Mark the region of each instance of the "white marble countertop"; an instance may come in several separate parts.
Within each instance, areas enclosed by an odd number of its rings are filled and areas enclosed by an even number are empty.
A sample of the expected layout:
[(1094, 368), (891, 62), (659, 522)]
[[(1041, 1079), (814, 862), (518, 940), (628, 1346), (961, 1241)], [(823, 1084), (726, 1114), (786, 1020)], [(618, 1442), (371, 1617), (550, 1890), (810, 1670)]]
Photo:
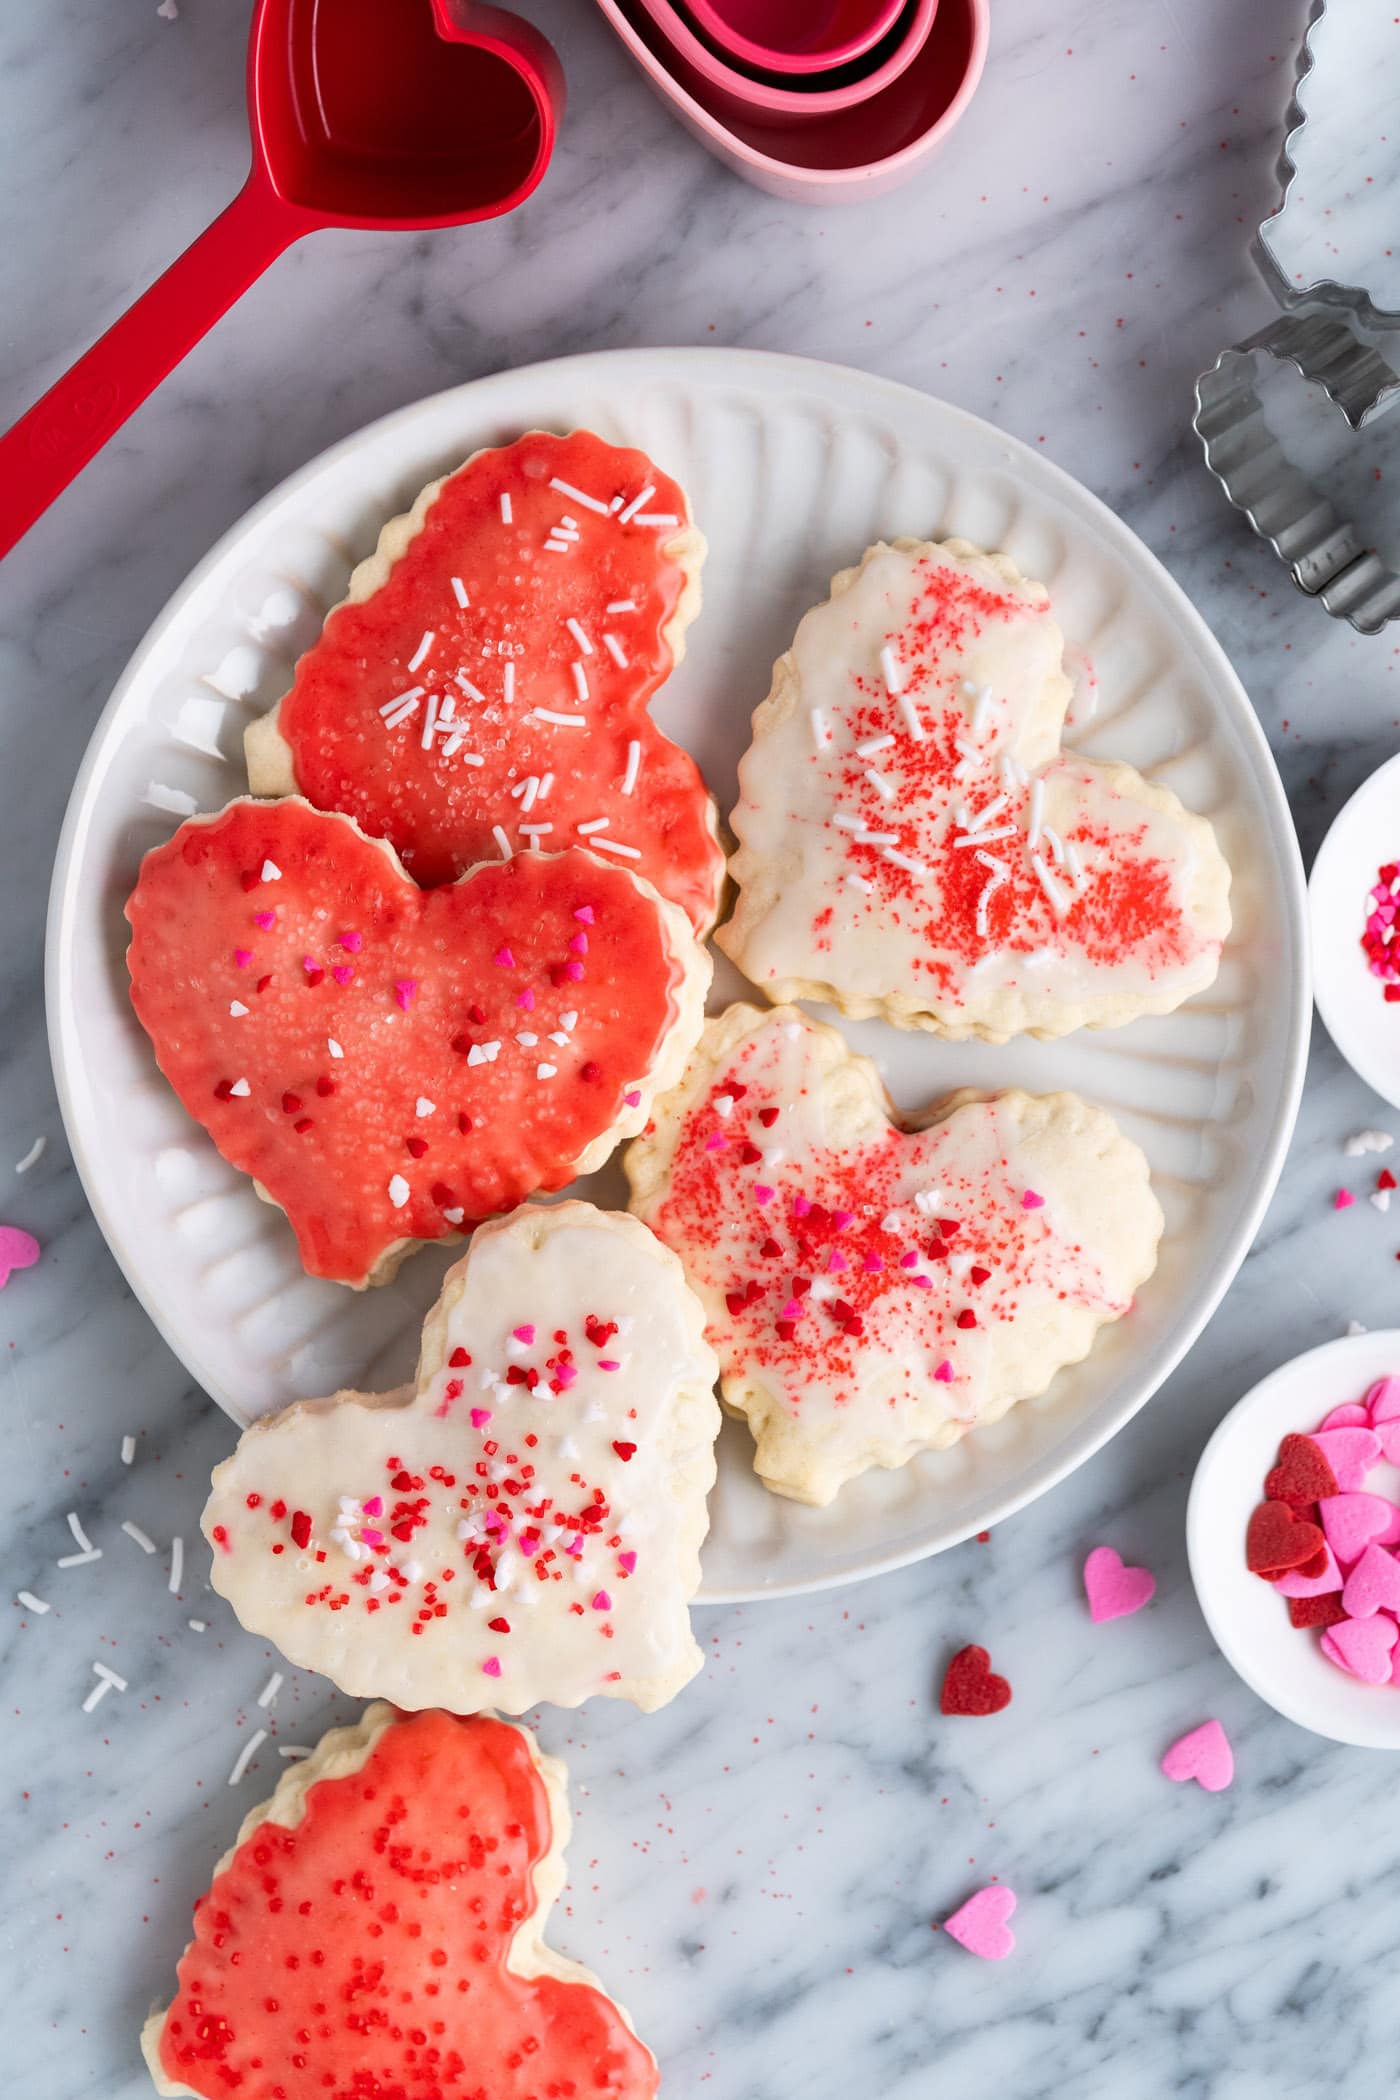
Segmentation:
[[(238, 1789), (226, 1783), (273, 1659), (203, 1587), (197, 1550), (182, 1600), (119, 1524), (194, 1541), (207, 1473), (233, 1437), (135, 1307), (87, 1209), (63, 1141), (45, 1055), (40, 973), (47, 873), (73, 771), (124, 657), (192, 563), (253, 500), (324, 446), (389, 408), (466, 377), (579, 347), (728, 342), (807, 352), (917, 383), (1044, 447), (1129, 519), (1208, 614), (1273, 737), (1309, 855), (1334, 809), (1397, 742), (1397, 640), (1361, 640), (1301, 600), (1206, 476), (1188, 421), (1193, 375), (1270, 310), (1245, 248), (1268, 204), (1302, 1), (999, 1), (984, 89), (943, 159), (914, 187), (867, 207), (827, 213), (773, 203), (731, 180), (663, 116), (585, 0), (535, 0), (567, 63), (572, 105), (553, 171), (518, 218), (440, 237), (323, 235), (286, 255), (192, 355), (24, 542), (0, 575), (0, 688), (4, 704), (0, 1217), (39, 1234), (44, 1259), (4, 1291), (0, 1471), (7, 1595), (26, 1585), (53, 1602), (46, 1618), (7, 1608), (3, 1736), (8, 2089), (26, 2100), (125, 2100), (147, 2089), (135, 2037), (149, 2003), (168, 1990), (195, 1896), (241, 1815), (276, 1776), (270, 1743)], [(1166, 2093), (1237, 2100), (1394, 2090), (1400, 1838), (1383, 1817), (1396, 1769), (1383, 1756), (1327, 1747), (1263, 1709), (1216, 1655), (1185, 1572), (1181, 1517), (1193, 1459), (1224, 1406), (1267, 1368), (1346, 1327), (1396, 1318), (1400, 1221), (1329, 1208), (1347, 1131), (1388, 1118), (1318, 1033), (1298, 1141), (1256, 1250), (1202, 1343), (1140, 1418), (1069, 1482), (982, 1543), (869, 1585), (799, 1601), (703, 1613), (708, 1672), (663, 1714), (546, 1714), (541, 1735), (570, 1758), (578, 1819), (557, 1942), (601, 1969), (663, 2061), (668, 2094), (740, 2100), (919, 2099), (935, 2090), (1116, 2100)], [(17, 413), (233, 193), (244, 161), (241, 0), (182, 0), (176, 21), (130, 1), (62, 12), (9, 7), (0, 18), (0, 279), (6, 416)], [(1148, 1615), (1095, 1630), (1079, 1602), (1078, 1565), (1103, 1540), (1156, 1568), (1160, 1594)], [(1015, 1958), (980, 1965), (929, 1928), (993, 1874), (1020, 1892)], [(949, 1651), (985, 1638), (1017, 1694), (1000, 1721), (943, 1723), (934, 1690)], [(1237, 1783), (1216, 1798), (1166, 1784), (1156, 1762), (1173, 1735), (1215, 1713), (1236, 1742)], [(277, 1737), (305, 1743), (348, 1708), (293, 1671), (272, 1711)], [(62, 1572), (68, 1509), (80, 1511), (104, 1559)], [(131, 1688), (82, 1713), (94, 1658), (109, 1661)], [(49, 1149), (22, 1181), (11, 1168), (41, 1133)]]

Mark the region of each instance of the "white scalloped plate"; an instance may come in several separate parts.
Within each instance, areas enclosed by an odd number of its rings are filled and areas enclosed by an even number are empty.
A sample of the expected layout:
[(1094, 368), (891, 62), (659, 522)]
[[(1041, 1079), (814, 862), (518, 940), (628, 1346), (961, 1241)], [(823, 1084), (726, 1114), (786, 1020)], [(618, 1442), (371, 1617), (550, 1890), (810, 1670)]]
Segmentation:
[[(1201, 1329), (1243, 1260), (1280, 1170), (1301, 1088), (1309, 1007), (1302, 870), (1280, 782), (1246, 696), (1212, 635), (1156, 561), (1106, 508), (1043, 458), (972, 417), (913, 391), (845, 369), (745, 351), (646, 351), (581, 356), (471, 383), (393, 414), (313, 461), (254, 508), (200, 564), (142, 641), (103, 714), (75, 785), (55, 868), (49, 927), (48, 1001), (54, 1065), (71, 1147), (95, 1214), (134, 1290), (191, 1374), (241, 1423), (299, 1396), (396, 1383), (411, 1372), (421, 1318), (451, 1254), (423, 1251), (390, 1287), (358, 1296), (302, 1275), (286, 1223), (216, 1153), (160, 1078), (128, 1003), (122, 909), (143, 855), (190, 809), (215, 809), (244, 787), (240, 745), (246, 721), (272, 704), (384, 519), (471, 451), (532, 426), (592, 426), (609, 439), (643, 446), (685, 483), (710, 545), (703, 610), (685, 662), (656, 705), (657, 720), (694, 752), (726, 811), (751, 712), (802, 611), (875, 536), (957, 534), (1006, 551), (1051, 589), (1060, 621), (1097, 676), (1082, 679), (1073, 736), (1087, 754), (1131, 759), (1214, 820), (1234, 872), (1235, 929), (1213, 990), (1174, 1016), (1043, 1045), (953, 1046), (872, 1023), (842, 1025), (883, 1066), (900, 1106), (913, 1110), (955, 1085), (1070, 1087), (1107, 1106), (1147, 1152), (1169, 1222), (1160, 1266), (1133, 1312), (1043, 1396), (951, 1450), (852, 1483), (825, 1512), (771, 1497), (753, 1479), (746, 1429), (725, 1426), (702, 1595), (711, 1601), (813, 1589), (930, 1555), (1001, 1519), (1081, 1464), (1152, 1395)], [(622, 1200), (616, 1165), (584, 1186), (598, 1201)], [(744, 989), (727, 963), (716, 978), (718, 1004)]]

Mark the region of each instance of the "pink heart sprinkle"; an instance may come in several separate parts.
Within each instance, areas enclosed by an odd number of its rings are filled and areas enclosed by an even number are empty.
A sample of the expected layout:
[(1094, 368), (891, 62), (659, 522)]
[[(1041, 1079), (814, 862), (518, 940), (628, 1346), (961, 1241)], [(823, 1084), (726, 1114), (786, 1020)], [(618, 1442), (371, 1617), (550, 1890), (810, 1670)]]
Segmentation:
[(1344, 1569), (1359, 1559), (1366, 1546), (1373, 1541), (1385, 1542), (1395, 1519), (1400, 1518), (1400, 1511), (1382, 1497), (1369, 1493), (1351, 1492), (1321, 1499), (1319, 1509), (1324, 1537)]
[(847, 1228), (853, 1221), (854, 1213), (848, 1210), (834, 1210), (831, 1214), (831, 1221), (834, 1228), (839, 1231)]
[(1028, 1210), (1037, 1209), (1044, 1206), (1045, 1198), (1034, 1191), (1028, 1190), (1023, 1193), (1022, 1200), (1022, 1207)]
[(1370, 1425), (1377, 1429), (1382, 1423), (1400, 1418), (1400, 1377), (1386, 1377), (1373, 1384), (1364, 1397)]
[(253, 914), (254, 922), (261, 930), (269, 930), (275, 926), (276, 920), (275, 912), (268, 910), (258, 911)]
[(14, 1270), (28, 1268), (37, 1263), (41, 1251), (39, 1242), (33, 1235), (19, 1228), (0, 1225), (0, 1289), (4, 1288)]
[(1381, 1423), (1376, 1432), (1383, 1456), (1393, 1464), (1400, 1464), (1400, 1420), (1390, 1419)]
[(786, 1321), (798, 1321), (804, 1316), (804, 1307), (799, 1300), (790, 1298), (783, 1307), (779, 1317)]
[(501, 1663), (497, 1657), (491, 1656), (482, 1663), (482, 1673), (494, 1678), (499, 1678), (501, 1674)]
[(623, 1097), (625, 1105), (634, 1108), (640, 1104), (641, 1094), (639, 1090), (633, 1089), (626, 1092)]
[(1334, 1197), (1334, 1209), (1339, 1211), (1351, 1207), (1355, 1201), (1355, 1197), (1347, 1190), (1339, 1188)]
[(1400, 1612), (1400, 1562), (1382, 1547), (1373, 1543), (1367, 1546), (1347, 1576), (1342, 1598), (1343, 1608), (1350, 1619), (1365, 1619), (1382, 1610), (1392, 1613)]
[(352, 967), (344, 965), (337, 965), (332, 967), (331, 973), (335, 982), (342, 986), (348, 985), (353, 979), (355, 973)]
[(901, 1267), (907, 1269), (917, 1267), (920, 1257), (916, 1250), (910, 1250), (901, 1259)]
[(764, 1185), (755, 1185), (754, 1192), (756, 1201), (761, 1205), (765, 1205), (773, 1199), (774, 1191), (772, 1187)]
[(496, 953), (493, 959), (496, 965), (503, 968), (514, 968), (514, 958), (512, 952), (508, 946), (502, 946)]
[(634, 1573), (637, 1560), (637, 1554), (633, 1549), (618, 1553), (618, 1563), (620, 1568), (628, 1574)]
[(253, 951), (240, 948), (234, 950), (234, 958), (236, 965), (239, 969), (245, 968), (253, 961)]
[(1343, 1587), (1343, 1578), (1331, 1547), (1325, 1545), (1323, 1549), (1327, 1563), (1322, 1574), (1314, 1577), (1306, 1577), (1296, 1568), (1288, 1571), (1272, 1586), (1278, 1594), (1289, 1597), (1308, 1597), (1337, 1592)]
[(518, 1543), (521, 1554), (528, 1558), (532, 1556), (538, 1548), (539, 1542), (537, 1537), (528, 1533), (522, 1533), (519, 1538)]
[(939, 1364), (933, 1375), (937, 1381), (947, 1383), (952, 1382), (954, 1375), (951, 1363), (946, 1359)]
[(1380, 1457), (1381, 1441), (1370, 1428), (1347, 1427), (1315, 1433), (1312, 1440), (1322, 1452), (1342, 1491), (1353, 1491), (1363, 1487), (1367, 1473)]
[(526, 987), (517, 995), (516, 1002), (517, 1006), (527, 1011), (533, 1010), (535, 1006), (535, 998), (532, 988)]
[(492, 1418), (492, 1411), (481, 1407), (473, 1407), (470, 1412), (471, 1421), (474, 1427), (483, 1428)]
[(1161, 1770), (1172, 1782), (1183, 1783), (1194, 1779), (1204, 1790), (1215, 1793), (1230, 1785), (1234, 1775), (1233, 1754), (1226, 1734), (1218, 1719), (1211, 1719), (1176, 1740), (1161, 1760)]
[(346, 930), (339, 938), (339, 944), (349, 952), (356, 953), (361, 949), (363, 942), (363, 937), (360, 932), (353, 930)]
[(1400, 1631), (1395, 1622), (1383, 1613), (1360, 1619), (1347, 1618), (1324, 1630), (1321, 1641), (1322, 1652), (1338, 1667), (1367, 1683), (1378, 1685), (1389, 1680), (1392, 1666), (1391, 1659)]
[(534, 1343), (536, 1331), (533, 1323), (517, 1326), (512, 1331), (514, 1338), (528, 1346)]
[(612, 1601), (607, 1591), (599, 1590), (591, 1600), (591, 1606), (596, 1611), (609, 1611), (612, 1607)]
[(982, 1959), (1001, 1960), (1013, 1953), (1016, 1944), (1014, 1936), (1006, 1922), (1016, 1909), (1018, 1899), (1010, 1888), (998, 1885), (981, 1889), (966, 1901), (944, 1924), (943, 1930), (969, 1952)]
[(565, 966), (565, 976), (571, 981), (582, 981), (584, 973), (582, 963), (576, 960), (571, 960)]
[(1373, 1426), (1365, 1405), (1350, 1403), (1334, 1409), (1322, 1422), (1318, 1433), (1343, 1428)]
[(396, 980), (395, 989), (396, 1002), (403, 1011), (407, 1011), (418, 988), (418, 980)]
[(1115, 1549), (1103, 1546), (1093, 1549), (1086, 1560), (1083, 1579), (1092, 1622), (1099, 1623), (1134, 1613), (1150, 1602), (1155, 1593), (1155, 1577), (1145, 1568), (1125, 1565)]
[(609, 1359), (599, 1359), (596, 1367), (600, 1370), (606, 1372), (617, 1372), (621, 1367), (620, 1361)]
[(576, 909), (573, 914), (576, 920), (586, 925), (592, 925), (595, 921), (595, 915), (592, 907), (587, 904)]
[(872, 1251), (866, 1255), (862, 1265), (863, 1270), (871, 1273), (883, 1270), (883, 1259), (876, 1253)]
[(828, 1272), (836, 1272), (848, 1270), (849, 1265), (847, 1259), (839, 1249), (832, 1249), (829, 1255), (827, 1266)]
[(581, 955), (588, 953), (588, 939), (586, 934), (581, 932), (570, 938), (568, 945), (569, 951), (574, 954)]
[(728, 1141), (722, 1132), (714, 1132), (706, 1142), (705, 1151), (714, 1151), (727, 1148)]
[(561, 1388), (566, 1389), (577, 1379), (578, 1373), (577, 1367), (572, 1364), (560, 1361), (556, 1364), (554, 1376)]
[(792, 1210), (793, 1216), (797, 1218), (805, 1218), (810, 1212), (812, 1207), (809, 1199), (800, 1193), (793, 1197)]
[(365, 1515), (372, 1517), (378, 1517), (382, 1512), (383, 1506), (382, 1499), (378, 1494), (363, 1502), (362, 1508)]

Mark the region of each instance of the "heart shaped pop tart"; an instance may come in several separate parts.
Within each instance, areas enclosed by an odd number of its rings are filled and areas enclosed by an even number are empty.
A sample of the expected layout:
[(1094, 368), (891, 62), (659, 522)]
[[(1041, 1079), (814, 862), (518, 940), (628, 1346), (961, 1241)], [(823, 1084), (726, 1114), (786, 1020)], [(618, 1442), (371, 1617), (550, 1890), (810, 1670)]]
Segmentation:
[(586, 2094), (598, 2100), (652, 2100), (659, 2087), (655, 2060), (592, 1973), (544, 1945), (542, 1933), (564, 1882), (569, 1822), (565, 1767), (540, 1753), (528, 1732), (491, 1716), (464, 1720), (436, 1711), (403, 1718), (385, 1704), (370, 1707), (356, 1726), (330, 1730), (307, 1760), (284, 1773), (272, 1798), (251, 1812), (194, 1911), (194, 1935), (179, 1964), (176, 1999), (146, 2023), (141, 2045), (158, 2091), (201, 2100), (435, 2099), (541, 2100), (546, 2095)]
[(832, 1030), (786, 1008), (766, 1015), (745, 1004), (708, 1023), (679, 1087), (656, 1104), (653, 1124), (625, 1157), (635, 1210), (676, 1253), (704, 1305), (728, 1404), (748, 1417), (757, 1445), (754, 1465), (767, 1486), (797, 1500), (820, 1505), (869, 1466), (899, 1466), (922, 1450), (944, 1447), (1046, 1387), (1060, 1367), (1085, 1356), (1100, 1325), (1123, 1316), (1154, 1266), (1163, 1222), (1143, 1156), (1104, 1114), (1070, 1095), (951, 1095), (916, 1129), (899, 1128), (876, 1071)]
[(711, 802), (696, 764), (650, 722), (648, 704), (683, 652), (685, 627), (698, 608), (703, 539), (689, 522), (683, 491), (644, 456), (581, 431), (562, 438), (541, 431), (473, 456), (459, 471), (425, 488), (410, 512), (385, 525), (376, 554), (354, 570), (347, 599), (330, 613), (320, 640), (299, 660), (290, 692), (245, 735), (250, 784), (257, 795), (302, 793), (319, 807), (344, 811), (395, 846), (413, 879), (426, 886), (448, 881), (507, 842), (561, 847), (581, 840), (643, 873), (705, 933), (714, 920), (724, 871)]
[(1024, 1030), (1044, 1037), (1169, 1011), (1213, 981), (1229, 923), (1229, 872), (1209, 824), (1126, 765), (1087, 761), (1059, 748), (1071, 688), (1047, 594), (1006, 559), (955, 539), (939, 545), (906, 540), (870, 548), (859, 567), (836, 576), (827, 602), (806, 614), (756, 716), (732, 827), (741, 843), (731, 865), (741, 896), (719, 943), (770, 999), (829, 999), (848, 1013), (998, 1042)]
[(482, 864), (453, 884), (425, 894), (407, 879), (389, 847), (366, 838), (351, 821), (294, 799), (268, 804), (239, 799), (216, 817), (191, 819), (146, 859), (127, 907), (132, 1001), (165, 1076), (224, 1156), (288, 1214), (307, 1272), (358, 1287), (387, 1280), (414, 1243), (453, 1237), (472, 1223), (599, 1166), (617, 1141), (643, 1124), (651, 1092), (677, 1074), (700, 1026), (709, 966), (682, 913), (629, 872), (580, 850)]
[(399, 1706), (523, 1711), (542, 1699), (571, 1706), (594, 1694), (626, 1698), (648, 1711), (670, 1699), (702, 1665), (686, 1608), (697, 1587), (719, 1413), (713, 1394), (717, 1365), (703, 1338), (703, 1315), (674, 1257), (632, 1219), (571, 1202), (526, 1208), (480, 1228), (425, 1323), (416, 1387), (384, 1395), (349, 1393), (296, 1405), (254, 1424), (215, 1473), (202, 1524), (213, 1548), (213, 1582), (248, 1627), (352, 1694), (391, 1697)]

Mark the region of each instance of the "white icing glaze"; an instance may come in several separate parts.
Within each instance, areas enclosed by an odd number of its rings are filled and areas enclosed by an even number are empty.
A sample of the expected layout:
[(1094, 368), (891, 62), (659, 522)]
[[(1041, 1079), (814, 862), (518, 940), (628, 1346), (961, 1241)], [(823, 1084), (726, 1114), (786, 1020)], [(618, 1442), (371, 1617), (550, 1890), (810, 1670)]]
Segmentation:
[(954, 540), (942, 545), (903, 541), (870, 549), (860, 567), (835, 578), (830, 600), (807, 613), (756, 717), (733, 824), (741, 846), (731, 865), (742, 897), (719, 942), (770, 997), (833, 996), (846, 1011), (996, 1039), (1027, 1029), (1047, 1034), (1169, 1010), (1213, 979), (1228, 923), (1228, 872), (1209, 825), (1125, 765), (1094, 763), (1059, 750), (1071, 685), (1062, 668), (1063, 640), (1042, 585), (1023, 580), (1010, 562)]
[[(1103, 1113), (1070, 1095), (951, 1096), (920, 1131), (898, 1130), (872, 1064), (849, 1054), (836, 1032), (784, 1008), (768, 1016), (742, 1005), (709, 1024), (680, 1088), (660, 1105), (654, 1127), (627, 1154), (636, 1211), (678, 1255), (704, 1304), (729, 1403), (748, 1415), (757, 1440), (756, 1468), (773, 1489), (818, 1504), (869, 1465), (898, 1466), (920, 1450), (945, 1446), (1045, 1387), (1060, 1367), (1085, 1355), (1099, 1326), (1123, 1315), (1154, 1266), (1162, 1219), (1141, 1154)], [(728, 1115), (715, 1102), (738, 1096)]]
[[(703, 1317), (674, 1257), (632, 1220), (576, 1203), (525, 1208), (480, 1229), (426, 1321), (416, 1390), (381, 1396), (350, 1394), (294, 1406), (246, 1431), (234, 1455), (216, 1470), (203, 1524), (214, 1548), (213, 1581), (247, 1626), (272, 1638), (287, 1656), (358, 1695), (388, 1697), (401, 1706), (521, 1712), (541, 1700), (572, 1706), (594, 1693), (629, 1698), (646, 1710), (666, 1702), (701, 1666), (686, 1607), (698, 1584), (706, 1495), (714, 1479), (715, 1361), (702, 1336)], [(608, 1516), (597, 1523), (569, 1521), (594, 1506), (600, 1490)], [(297, 1512), (310, 1519), (310, 1540), (299, 1548), (291, 1529)]]

